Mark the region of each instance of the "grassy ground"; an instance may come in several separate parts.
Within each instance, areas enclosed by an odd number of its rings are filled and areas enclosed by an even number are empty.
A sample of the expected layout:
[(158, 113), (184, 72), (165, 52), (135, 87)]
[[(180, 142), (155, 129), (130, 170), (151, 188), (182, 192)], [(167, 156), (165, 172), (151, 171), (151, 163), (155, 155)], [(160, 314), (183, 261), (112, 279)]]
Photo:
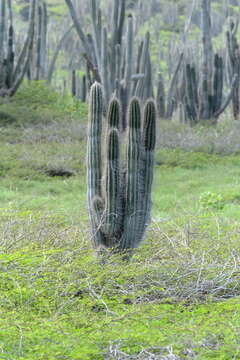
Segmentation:
[(179, 150), (158, 148), (153, 196), (153, 220), (142, 246), (138, 249), (129, 263), (124, 263), (117, 257), (113, 257), (103, 266), (95, 256), (91, 248), (86, 205), (85, 155), (86, 109), (68, 98), (61, 99), (38, 83), (34, 88), (24, 87), (14, 102), (0, 105), (0, 112), (4, 113), (0, 135), (0, 319), (0, 359), (15, 360), (46, 360), (65, 359), (69, 360), (134, 359), (240, 359), (240, 286), (239, 282), (240, 182), (240, 154), (225, 155)]

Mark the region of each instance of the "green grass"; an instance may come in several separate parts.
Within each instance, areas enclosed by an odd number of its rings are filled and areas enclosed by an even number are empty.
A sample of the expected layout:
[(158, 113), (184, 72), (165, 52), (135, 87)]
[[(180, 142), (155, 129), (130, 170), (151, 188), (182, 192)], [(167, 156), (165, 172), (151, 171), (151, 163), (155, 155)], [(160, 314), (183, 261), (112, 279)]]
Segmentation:
[[(240, 155), (234, 154), (225, 156), (195, 152), (188, 152), (178, 149), (157, 149), (154, 186), (152, 222), (147, 232), (145, 241), (127, 264), (117, 256), (107, 257), (104, 265), (95, 256), (91, 246), (87, 212), (86, 191), (86, 109), (81, 107), (71, 118), (68, 106), (50, 104), (45, 104), (49, 114), (59, 114), (53, 121), (50, 116), (41, 124), (41, 117), (33, 112), (36, 120), (24, 122), (24, 117), (20, 116), (17, 123), (2, 123), (0, 141), (0, 320), (0, 360), (44, 360), (67, 359), (76, 360), (127, 359), (127, 354), (131, 354), (133, 359), (147, 359), (145, 348), (157, 358), (164, 359), (171, 353), (173, 359), (240, 359), (239, 337), (240, 333), (239, 235), (240, 199)], [(13, 114), (16, 106), (24, 106), (23, 94), (29, 98), (36, 96), (24, 87), (17, 97), (8, 104), (3, 105), (4, 111)], [(70, 170), (71, 177), (49, 176), (50, 169)], [(42, 100), (32, 100), (30, 109), (40, 109)]]

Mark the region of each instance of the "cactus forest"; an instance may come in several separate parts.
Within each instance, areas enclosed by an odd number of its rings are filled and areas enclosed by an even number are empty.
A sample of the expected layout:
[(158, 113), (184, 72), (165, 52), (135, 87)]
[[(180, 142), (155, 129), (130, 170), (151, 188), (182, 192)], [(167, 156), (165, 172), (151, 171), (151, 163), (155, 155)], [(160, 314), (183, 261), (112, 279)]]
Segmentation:
[(0, 0), (0, 360), (173, 360), (240, 359), (239, 331), (240, 313), (240, 0)]

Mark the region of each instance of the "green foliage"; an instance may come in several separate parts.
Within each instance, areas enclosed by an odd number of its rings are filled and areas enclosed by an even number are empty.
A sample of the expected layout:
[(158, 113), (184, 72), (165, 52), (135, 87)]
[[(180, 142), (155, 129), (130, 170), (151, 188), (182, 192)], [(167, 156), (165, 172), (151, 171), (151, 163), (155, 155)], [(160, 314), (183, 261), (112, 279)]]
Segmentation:
[(46, 85), (44, 81), (34, 81), (30, 83), (26, 82), (21, 88), (20, 92), (16, 94), (15, 99), (16, 102), (21, 105), (26, 103), (31, 104), (31, 106), (37, 107), (53, 105), (60, 102), (60, 98), (57, 92), (50, 87)]
[(200, 206), (205, 210), (222, 210), (224, 207), (225, 203), (223, 198), (221, 194), (219, 194), (212, 192), (208, 191), (201, 194), (199, 200)]
[(81, 103), (75, 98), (67, 94), (61, 96), (43, 81), (34, 81), (32, 82), (23, 84), (14, 98), (10, 99), (8, 103), (3, 100), (0, 106), (0, 126), (15, 122), (17, 126), (21, 126), (40, 123), (40, 124), (47, 123), (54, 121), (59, 121), (67, 117), (70, 119), (77, 118), (85, 122), (87, 115), (87, 106)]
[(45, 83), (45, 81), (34, 81), (30, 83), (26, 83), (22, 86), (20, 91), (16, 95), (14, 101), (19, 105), (24, 105), (29, 104), (34, 110), (45, 109), (49, 109), (54, 112), (55, 111), (62, 113), (72, 113), (81, 112), (84, 107), (77, 99), (67, 94), (61, 96), (52, 88)]

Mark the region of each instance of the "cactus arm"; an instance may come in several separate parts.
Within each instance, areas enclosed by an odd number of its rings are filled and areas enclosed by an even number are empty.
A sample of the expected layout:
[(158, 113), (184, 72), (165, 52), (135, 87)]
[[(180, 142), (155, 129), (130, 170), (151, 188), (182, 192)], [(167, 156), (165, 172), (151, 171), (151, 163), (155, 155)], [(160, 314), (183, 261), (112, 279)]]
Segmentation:
[[(111, 58), (112, 60), (110, 64), (111, 84), (112, 86), (113, 84), (112, 91), (113, 91), (115, 86), (116, 72), (116, 64), (114, 60), (115, 60), (116, 56), (116, 45), (122, 45), (123, 30), (125, 18), (125, 0), (114, 0), (114, 4), (112, 22), (112, 28), (111, 32), (113, 35), (112, 34), (111, 45)], [(119, 81), (121, 80), (120, 78)]]
[(165, 90), (164, 81), (163, 77), (161, 73), (160, 72), (158, 78), (157, 95), (157, 101), (158, 113), (160, 118), (165, 118)]
[(23, 80), (29, 66), (30, 59), (33, 46), (34, 33), (35, 15), (36, 6), (37, 0), (33, 0), (30, 13), (30, 19), (29, 30), (26, 41), (25, 42), (24, 47), (18, 59), (18, 60), (13, 76), (11, 89), (10, 87), (9, 91), (9, 96), (13, 96), (15, 94)]
[(231, 73), (233, 72), (234, 60), (234, 52), (232, 40), (232, 33), (229, 31), (227, 31), (226, 34), (227, 42), (227, 46), (228, 54), (230, 62)]
[(99, 39), (98, 37), (99, 49), (99, 54), (101, 60), (101, 46), (100, 46), (102, 41), (101, 37), (102, 33), (102, 12), (100, 8), (98, 8), (97, 21), (97, 29), (98, 35)]
[(90, 34), (87, 34), (87, 38), (89, 47), (91, 52), (92, 61), (95, 66), (96, 70), (98, 71), (97, 59), (97, 55), (95, 51), (94, 38), (93, 39), (92, 34), (88, 33)]
[(118, 32), (117, 43), (121, 45), (122, 38), (124, 25), (125, 20), (125, 16), (126, 0), (121, 0), (119, 11), (118, 22)]
[(13, 47), (13, 39), (14, 33), (13, 24), (12, 5), (11, 0), (8, 0), (7, 4), (8, 8), (9, 20), (8, 39), (8, 43), (7, 60), (7, 70), (6, 68), (7, 73), (6, 82), (6, 86), (7, 88), (11, 88), (12, 84), (12, 78), (14, 67), (14, 59), (15, 55)]
[(118, 130), (120, 130), (121, 109), (121, 108), (120, 104), (117, 98), (113, 98), (110, 103), (108, 109), (107, 117), (108, 123), (108, 129), (111, 130), (111, 128), (115, 128)]
[(152, 73), (150, 55), (149, 49), (150, 45), (150, 34), (146, 33), (142, 51), (141, 50), (141, 54), (140, 65), (138, 69), (140, 73), (144, 74), (144, 78), (140, 78), (137, 83), (135, 90), (135, 92), (136, 96), (143, 100), (153, 95), (152, 80)]
[(67, 5), (71, 16), (75, 27), (81, 41), (87, 56), (91, 62), (92, 58), (91, 55), (91, 51), (89, 47), (88, 42), (81, 25), (79, 20), (77, 16), (76, 10), (75, 10), (71, 0), (65, 0), (66, 4)]
[(121, 120), (121, 107), (119, 102), (117, 98), (113, 98), (109, 105), (107, 117), (108, 121), (108, 130), (109, 134), (107, 138), (107, 154), (105, 182), (106, 215), (106, 224), (109, 243), (113, 247), (117, 246), (120, 238), (123, 227), (123, 202), (121, 184), (120, 156), (119, 137), (119, 132)]
[(237, 74), (235, 74), (232, 81), (231, 87), (227, 96), (221, 107), (218, 111), (213, 114), (213, 118), (217, 119), (225, 110), (229, 104), (232, 98), (235, 87), (236, 87), (237, 81), (239, 81), (239, 75)]
[[(230, 23), (230, 28), (228, 32), (227, 30), (227, 44), (228, 54), (229, 62), (228, 60), (229, 67), (229, 71), (230, 79), (234, 78), (233, 77), (233, 74), (237, 73), (239, 77), (240, 73), (240, 66), (239, 49), (239, 45), (236, 36), (236, 30), (237, 32), (239, 22), (237, 21), (235, 24), (232, 20)], [(234, 120), (239, 118), (240, 109), (239, 102), (239, 81), (235, 86), (232, 97), (232, 102)]]
[(38, 14), (36, 23), (37, 23), (35, 32), (36, 46), (35, 53), (36, 51), (35, 61), (35, 65), (34, 63), (35, 68), (35, 72), (34, 79), (36, 80), (45, 79), (46, 74), (46, 70), (47, 62), (46, 64), (47, 50), (47, 25), (48, 21), (47, 10), (47, 6), (45, 2), (41, 1), (37, 8), (37, 14)]
[(192, 81), (193, 91), (193, 95), (196, 106), (196, 109), (199, 110), (199, 106), (198, 91), (197, 79), (196, 70), (195, 66), (193, 65), (191, 69)]
[[(140, 72), (141, 64), (141, 60), (143, 49), (144, 42), (142, 40), (138, 48), (136, 63), (136, 74), (139, 74)], [(132, 91), (131, 95), (135, 94), (138, 83), (140, 80), (145, 78), (145, 74), (143, 72), (143, 77), (141, 78), (137, 78), (133, 85), (132, 90)]]
[(132, 78), (132, 73), (133, 53), (133, 20), (132, 15), (129, 15), (128, 18), (127, 40), (127, 45), (126, 58), (127, 56), (126, 63), (125, 82), (125, 105), (128, 106), (129, 100), (131, 94)]
[(111, 83), (112, 85), (115, 79), (116, 69), (115, 59), (116, 55), (116, 53), (115, 55), (116, 49), (116, 44), (118, 44), (118, 28), (119, 8), (119, 2), (118, 0), (114, 0), (113, 8), (113, 12), (111, 28), (111, 32), (112, 36), (111, 41), (111, 47), (110, 45), (111, 51), (111, 60), (113, 60), (109, 63), (110, 67)]
[(47, 37), (48, 23), (48, 19), (47, 6), (45, 2), (43, 2), (42, 7), (43, 12), (42, 23), (42, 33), (41, 38), (42, 36), (41, 49), (41, 65), (42, 69), (41, 70), (42, 72), (41, 77), (45, 79), (46, 78), (47, 70)]
[(88, 138), (88, 183), (89, 195), (92, 200), (96, 196), (101, 196), (101, 179), (102, 175), (101, 170), (101, 142), (102, 126), (103, 106), (103, 102), (102, 87), (96, 82), (91, 88), (89, 109), (90, 107), (89, 115), (90, 119), (89, 123)]
[(143, 96), (143, 100), (146, 101), (146, 99), (154, 97), (153, 96), (153, 92), (152, 75), (152, 66), (150, 57), (150, 53), (148, 51), (148, 56), (147, 60), (146, 69), (145, 84)]
[(116, 44), (119, 43), (117, 40), (118, 25), (119, 11), (119, 4), (118, 0), (114, 0), (113, 8), (112, 25), (112, 44), (114, 48)]
[[(148, 31), (145, 36), (143, 47), (141, 55), (140, 66), (139, 72), (142, 73), (146, 74), (146, 70), (148, 62), (150, 38), (150, 35)], [(140, 79), (137, 84), (135, 95), (140, 98), (143, 98), (144, 94), (145, 79)]]
[(86, 102), (87, 96), (87, 86), (86, 75), (83, 75), (81, 83), (80, 94), (80, 98), (81, 102)]
[(183, 53), (181, 53), (175, 70), (171, 81), (169, 92), (168, 91), (167, 103), (166, 118), (169, 119), (172, 117), (173, 109), (173, 100), (175, 92), (176, 83), (178, 78), (178, 74), (180, 70), (183, 60)]
[(43, 22), (42, 24), (43, 18), (43, 10), (41, 4), (37, 7), (38, 18), (37, 16), (37, 20), (36, 35), (36, 73), (35, 80), (40, 80), (41, 68), (41, 54), (42, 32), (42, 28)]
[(144, 115), (142, 137), (142, 143), (143, 147), (142, 156), (142, 172), (141, 183), (142, 181), (141, 190), (143, 192), (142, 203), (142, 210), (143, 218), (139, 225), (139, 240), (141, 240), (143, 236), (147, 226), (150, 220), (151, 202), (151, 192), (153, 180), (154, 160), (154, 153), (156, 141), (156, 108), (155, 104), (153, 100), (148, 100), (145, 106), (144, 111)]
[(222, 103), (223, 93), (223, 61), (221, 57), (216, 54), (214, 58), (214, 64), (215, 72), (214, 70), (213, 90), (213, 113), (216, 113), (220, 108)]
[(195, 85), (195, 80), (194, 76), (195, 72), (193, 66), (192, 68), (190, 64), (187, 64), (186, 67), (186, 96), (188, 112), (190, 119), (192, 123), (196, 123), (197, 122), (198, 114), (197, 99), (195, 95), (196, 94), (195, 89), (196, 83)]
[(115, 55), (116, 59), (115, 57), (116, 69), (116, 81), (117, 79), (120, 83), (121, 77), (121, 48), (120, 44), (117, 44), (116, 46)]
[(141, 115), (140, 106), (138, 100), (134, 99), (130, 103), (128, 145), (128, 161), (126, 177), (127, 191), (126, 196), (124, 228), (124, 232), (122, 242), (122, 249), (128, 249), (137, 247), (143, 238), (145, 231), (150, 219), (151, 201), (151, 193), (153, 178), (154, 156), (154, 152), (156, 140), (156, 108), (153, 100), (149, 100), (146, 104), (144, 110), (143, 130), (141, 135)]
[(5, 55), (4, 38), (5, 34), (6, 22), (6, 4), (5, 0), (3, 0), (1, 1), (0, 14), (0, 89), (3, 89), (5, 86), (5, 82), (6, 74), (4, 61)]
[(101, 77), (98, 70), (94, 65), (90, 58), (88, 57), (86, 53), (84, 54), (83, 55), (84, 59), (85, 57), (87, 67), (89, 72), (91, 71), (94, 77), (94, 80), (100, 83), (102, 82)]
[(104, 238), (99, 225), (98, 220), (102, 217), (101, 210), (103, 207), (103, 200), (100, 207), (100, 201), (96, 201), (96, 199), (102, 199), (101, 194), (101, 182), (102, 178), (101, 159), (101, 141), (102, 127), (103, 105), (103, 96), (101, 84), (95, 83), (91, 89), (89, 103), (89, 118), (88, 139), (87, 162), (88, 160), (87, 168), (88, 190), (88, 206), (90, 217), (92, 232), (92, 239), (94, 247), (97, 247), (104, 243)]
[(97, 7), (96, 0), (91, 0), (91, 14), (93, 33), (93, 38), (94, 50), (96, 58), (96, 63), (98, 68), (100, 68), (100, 51), (99, 46), (101, 46), (99, 30), (98, 25), (98, 18), (97, 20), (98, 15), (98, 11)]
[(32, 50), (34, 34), (35, 21), (36, 11), (37, 0), (33, 0), (31, 4), (30, 13), (30, 21), (28, 29), (27, 37), (24, 44), (21, 52), (17, 60), (17, 62), (13, 75), (13, 84), (14, 82), (13, 88), (17, 88), (12, 92), (14, 93), (20, 84), (18, 86), (19, 80), (21, 84), (21, 79), (25, 76), (24, 69), (26, 72), (30, 58), (30, 55)]
[(4, 37), (5, 33), (6, 19), (5, 20), (6, 12), (6, 0), (2, 0), (1, 2), (0, 13), (0, 62), (3, 61), (4, 57)]
[(202, 14), (202, 33), (203, 53), (202, 72), (201, 70), (202, 76), (202, 81), (200, 95), (201, 102), (200, 105), (200, 119), (207, 120), (211, 118), (212, 114), (211, 103), (210, 105), (209, 99), (212, 95), (212, 87), (213, 73), (212, 75), (213, 55), (212, 39), (211, 30), (211, 0), (201, 0)]
[(119, 213), (120, 189), (120, 173), (119, 158), (120, 154), (119, 143), (119, 135), (117, 129), (112, 128), (109, 133), (107, 139), (107, 154), (106, 171), (105, 202), (106, 204), (105, 213), (104, 232), (108, 240), (108, 246), (112, 247), (116, 247), (116, 239), (118, 239), (121, 228), (121, 213)]
[(108, 125), (107, 147), (106, 166), (104, 190), (106, 207), (105, 212), (105, 221), (104, 230), (110, 247), (116, 247), (123, 226), (122, 221), (123, 217), (122, 208), (121, 183), (120, 170), (120, 156), (119, 133), (121, 114), (121, 109), (119, 101), (114, 97), (110, 102), (107, 115)]
[(124, 227), (124, 231), (122, 243), (121, 245), (123, 249), (134, 248), (136, 247), (138, 240), (138, 232), (139, 218), (141, 214), (141, 210), (139, 205), (141, 201), (142, 194), (139, 190), (141, 166), (140, 151), (141, 153), (141, 110), (139, 101), (137, 98), (133, 98), (130, 104), (129, 110), (129, 114), (127, 154), (127, 162), (126, 185), (126, 197)]
[(101, 73), (104, 90), (104, 95), (106, 104), (107, 104), (110, 98), (109, 80), (108, 63), (108, 55), (107, 48), (108, 50), (107, 39), (107, 30), (105, 27), (103, 30), (102, 39), (102, 43), (101, 52), (102, 56), (101, 63), (102, 64)]

